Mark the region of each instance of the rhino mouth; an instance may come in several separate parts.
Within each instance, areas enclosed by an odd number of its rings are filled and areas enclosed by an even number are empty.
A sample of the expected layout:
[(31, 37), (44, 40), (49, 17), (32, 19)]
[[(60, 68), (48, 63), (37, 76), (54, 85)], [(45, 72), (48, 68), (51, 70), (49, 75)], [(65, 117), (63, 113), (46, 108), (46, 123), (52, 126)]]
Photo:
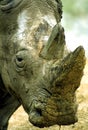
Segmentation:
[(14, 8), (21, 4), (22, 0), (1, 0), (0, 3), (0, 9), (5, 12), (9, 11)]
[(77, 115), (73, 113), (65, 114), (64, 116), (64, 114), (60, 116), (50, 115), (52, 114), (47, 113), (48, 117), (48, 119), (46, 115), (45, 118), (42, 114), (41, 110), (40, 109), (35, 112), (31, 113), (30, 113), (29, 117), (29, 121), (35, 126), (42, 128), (44, 127), (48, 127), (53, 125), (57, 125), (55, 124), (60, 125), (68, 125), (75, 124), (78, 120), (77, 116), (75, 116)]
[[(59, 125), (68, 125), (76, 123), (78, 120), (76, 113), (77, 106), (75, 106), (74, 110), (70, 110), (67, 112), (60, 112), (57, 110), (55, 111), (52, 107), (52, 110), (48, 111), (46, 109), (46, 103), (42, 103), (36, 102), (36, 104), (33, 102), (31, 109), (29, 115), (29, 120), (33, 125), (41, 128), (46, 127), (47, 127), (58, 124)], [(49, 107), (48, 109), (50, 109)]]

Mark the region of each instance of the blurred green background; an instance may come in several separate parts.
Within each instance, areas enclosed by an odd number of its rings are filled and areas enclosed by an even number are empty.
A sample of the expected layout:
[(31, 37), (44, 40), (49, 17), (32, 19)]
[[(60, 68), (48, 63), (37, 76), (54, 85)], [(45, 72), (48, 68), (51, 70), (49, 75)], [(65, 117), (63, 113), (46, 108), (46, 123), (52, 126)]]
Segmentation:
[(81, 45), (84, 46), (84, 47), (86, 51), (86, 56), (88, 56), (88, 0), (62, 0), (63, 6), (63, 13), (62, 24), (64, 27), (65, 28), (66, 42), (67, 45), (70, 50), (74, 50), (77, 46)]

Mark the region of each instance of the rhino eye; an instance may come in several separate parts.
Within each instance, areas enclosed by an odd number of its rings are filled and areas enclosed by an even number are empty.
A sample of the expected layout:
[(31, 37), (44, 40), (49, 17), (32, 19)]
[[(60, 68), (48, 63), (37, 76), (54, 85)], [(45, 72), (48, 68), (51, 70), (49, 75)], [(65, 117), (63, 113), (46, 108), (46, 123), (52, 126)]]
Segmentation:
[(22, 71), (25, 65), (25, 55), (24, 57), (23, 53), (18, 53), (17, 55), (16, 53), (15, 60), (16, 70), (18, 71)]
[(24, 58), (18, 55), (16, 55), (16, 59), (15, 60), (17, 67), (22, 68), (23, 68), (25, 63)]
[(16, 58), (18, 62), (22, 62), (23, 60), (23, 58), (21, 57), (16, 57)]

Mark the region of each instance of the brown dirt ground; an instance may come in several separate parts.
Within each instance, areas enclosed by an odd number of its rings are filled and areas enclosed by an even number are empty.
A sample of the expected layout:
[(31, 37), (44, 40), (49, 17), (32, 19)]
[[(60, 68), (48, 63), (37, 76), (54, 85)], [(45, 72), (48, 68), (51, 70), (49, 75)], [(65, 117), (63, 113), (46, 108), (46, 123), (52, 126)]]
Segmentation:
[(8, 130), (88, 130), (88, 61), (87, 59), (86, 64), (84, 71), (84, 75), (82, 79), (80, 88), (77, 91), (77, 97), (79, 105), (78, 110), (78, 119), (79, 119), (77, 123), (73, 125), (67, 126), (61, 126), (61, 129), (60, 127), (56, 125), (51, 127), (45, 128), (40, 128), (42, 129), (33, 126), (32, 124), (28, 122), (28, 117), (26, 113), (24, 111), (22, 107), (21, 107), (15, 112), (11, 118), (9, 123), (9, 127)]

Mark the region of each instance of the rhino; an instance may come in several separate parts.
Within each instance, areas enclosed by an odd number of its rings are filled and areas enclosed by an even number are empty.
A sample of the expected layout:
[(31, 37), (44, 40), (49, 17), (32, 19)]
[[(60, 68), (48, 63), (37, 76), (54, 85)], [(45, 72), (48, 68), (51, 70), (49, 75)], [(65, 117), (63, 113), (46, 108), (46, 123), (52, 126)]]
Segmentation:
[(83, 71), (85, 64), (85, 49), (81, 46), (77, 47), (73, 52), (67, 50), (65, 39), (64, 29), (61, 25), (62, 11), (62, 2), (59, 0), (0, 0), (0, 130), (7, 130), (8, 128), (9, 120), (11, 116), (21, 104), (28, 115), (29, 120), (32, 124), (40, 128), (47, 127), (57, 124), (58, 125), (67, 125), (74, 124), (77, 120), (77, 107), (78, 107), (76, 99), (76, 91), (80, 84), (81, 79), (83, 75)]

